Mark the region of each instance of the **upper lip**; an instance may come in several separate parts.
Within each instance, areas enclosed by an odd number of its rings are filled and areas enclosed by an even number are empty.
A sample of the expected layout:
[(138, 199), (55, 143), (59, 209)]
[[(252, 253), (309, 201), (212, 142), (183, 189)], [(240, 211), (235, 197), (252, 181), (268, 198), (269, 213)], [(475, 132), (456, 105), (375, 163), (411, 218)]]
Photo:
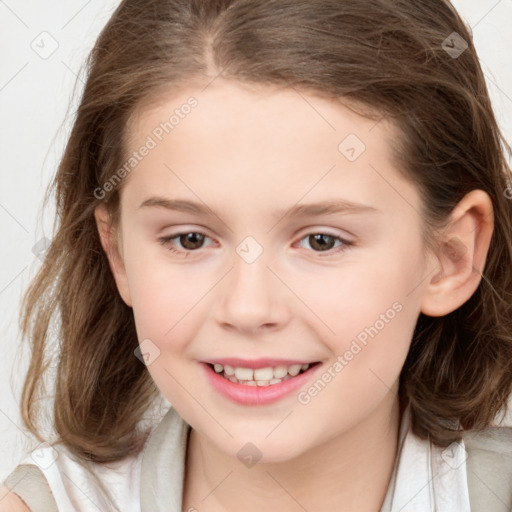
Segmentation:
[(238, 367), (256, 369), (268, 367), (287, 366), (308, 364), (312, 364), (318, 361), (304, 361), (288, 359), (282, 359), (264, 358), (248, 360), (249, 359), (235, 358), (216, 358), (202, 361), (209, 364), (220, 364), (224, 366), (227, 365), (234, 367)]

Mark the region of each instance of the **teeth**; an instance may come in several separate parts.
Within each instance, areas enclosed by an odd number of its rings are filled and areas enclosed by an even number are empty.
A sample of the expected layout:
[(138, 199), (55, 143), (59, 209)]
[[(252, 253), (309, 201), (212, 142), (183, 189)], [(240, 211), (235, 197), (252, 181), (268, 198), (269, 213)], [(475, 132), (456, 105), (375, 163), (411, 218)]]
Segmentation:
[[(228, 365), (224, 366), (224, 368), (226, 375), (234, 375), (235, 373), (235, 369), (232, 367)], [(218, 365), (221, 369), (217, 372), (220, 373), (222, 370), (222, 365)], [(216, 369), (215, 371), (217, 371)]]
[(253, 380), (253, 376), (254, 372), (252, 369), (246, 368), (236, 367), (235, 370), (235, 377), (239, 380), (246, 380), (248, 381)]
[(293, 376), (294, 376), (298, 375), (301, 370), (301, 365), (293, 365), (288, 368), (288, 373)]
[(267, 368), (262, 368), (254, 370), (254, 380), (258, 381), (262, 380), (260, 381), (270, 380), (274, 378), (274, 372), (272, 368), (273, 367), (265, 367)]
[(227, 366), (215, 363), (214, 368), (215, 372), (222, 375), (232, 382), (253, 386), (264, 386), (273, 385), (296, 376), (302, 371), (307, 370), (310, 366), (309, 364), (271, 367), (260, 368), (255, 370), (248, 368)]
[(274, 378), (280, 379), (286, 376), (288, 372), (288, 370), (286, 366), (279, 366), (275, 368), (274, 368), (273, 372), (274, 374)]

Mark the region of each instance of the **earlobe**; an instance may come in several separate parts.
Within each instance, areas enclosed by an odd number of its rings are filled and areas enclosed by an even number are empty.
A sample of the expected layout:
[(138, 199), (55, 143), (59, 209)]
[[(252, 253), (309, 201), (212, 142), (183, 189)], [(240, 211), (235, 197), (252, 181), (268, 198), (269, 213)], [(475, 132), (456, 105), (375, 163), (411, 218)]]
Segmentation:
[(494, 227), (494, 220), (492, 202), (488, 194), (481, 190), (473, 190), (465, 196), (453, 210), (449, 223), (439, 238), (439, 243), (435, 258), (435, 268), (431, 271), (422, 301), (421, 312), (428, 316), (438, 317), (451, 313), (467, 301), (475, 292), (481, 281)]
[(125, 266), (119, 241), (112, 226), (110, 215), (105, 204), (101, 202), (95, 209), (95, 218), (100, 238), (101, 244), (106, 255), (119, 292), (122, 298), (127, 305), (132, 307), (132, 305)]

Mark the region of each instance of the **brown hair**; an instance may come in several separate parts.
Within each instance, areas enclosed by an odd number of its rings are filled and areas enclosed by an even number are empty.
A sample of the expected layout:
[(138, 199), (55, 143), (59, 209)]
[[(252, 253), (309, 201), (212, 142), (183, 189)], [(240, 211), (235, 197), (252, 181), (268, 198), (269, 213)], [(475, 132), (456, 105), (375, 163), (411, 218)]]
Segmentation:
[[(128, 137), (127, 122), (140, 106), (158, 98), (161, 91), (214, 80), (218, 75), (247, 84), (290, 87), (368, 107), (377, 120), (383, 117), (393, 120), (401, 136), (394, 147), (400, 171), (417, 186), (423, 198), (424, 222), (429, 236), (445, 224), (456, 203), (472, 189), (483, 189), (492, 198), (496, 223), (485, 269), (478, 289), (468, 301), (451, 314), (437, 318), (420, 315), (400, 381), (400, 395), (411, 407), (414, 432), (443, 446), (461, 437), (453, 422), (465, 429), (483, 429), (503, 410), (512, 387), (511, 293), (512, 289), (512, 207), (505, 194), (511, 176), (502, 145), (507, 145), (498, 127), (469, 30), (448, 2), (441, 0), (316, 0), (305, 2), (289, 0), (123, 0), (102, 31), (88, 59), (88, 76), (66, 149), (51, 187), (56, 193), (58, 228), (41, 267), (24, 298), (21, 325), (23, 335), (31, 340), (32, 356), (22, 395), (22, 413), (25, 424), (38, 438), (38, 400), (43, 394), (53, 317), (58, 316), (58, 364), (54, 395), (54, 429), (59, 439), (80, 458), (101, 462), (118, 460), (139, 450), (144, 437), (139, 427), (141, 418), (159, 394), (145, 366), (133, 354), (138, 344), (132, 311), (119, 296), (95, 223), (94, 210), (101, 200), (107, 204), (116, 225), (123, 182), (99, 200), (93, 192), (110, 180), (126, 159)], [(443, 42), (456, 31), (466, 41), (468, 48), (456, 57)]]

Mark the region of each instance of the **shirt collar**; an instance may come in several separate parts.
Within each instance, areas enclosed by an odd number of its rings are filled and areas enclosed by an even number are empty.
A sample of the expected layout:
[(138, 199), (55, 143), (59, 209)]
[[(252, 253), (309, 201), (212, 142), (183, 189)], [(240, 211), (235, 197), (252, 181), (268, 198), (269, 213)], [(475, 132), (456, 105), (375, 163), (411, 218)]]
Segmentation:
[(402, 418), (399, 436), (399, 445), (392, 476), (384, 502), (380, 512), (454, 512), (471, 512), (466, 473), (466, 464), (467, 454), (463, 440), (459, 443), (453, 443), (446, 448), (442, 448), (436, 445), (429, 440), (425, 440), (412, 433), (410, 407), (407, 405)]
[[(466, 474), (466, 463), (467, 453), (463, 441), (455, 443), (444, 449), (415, 435), (411, 428), (410, 408), (406, 407), (402, 416), (399, 435), (399, 443), (393, 471), (381, 512), (471, 512), (470, 508)], [(189, 433), (191, 428), (179, 415), (174, 407), (170, 408), (149, 438), (143, 453), (141, 475), (141, 512), (153, 512), (162, 510), (181, 511), (186, 451)]]

